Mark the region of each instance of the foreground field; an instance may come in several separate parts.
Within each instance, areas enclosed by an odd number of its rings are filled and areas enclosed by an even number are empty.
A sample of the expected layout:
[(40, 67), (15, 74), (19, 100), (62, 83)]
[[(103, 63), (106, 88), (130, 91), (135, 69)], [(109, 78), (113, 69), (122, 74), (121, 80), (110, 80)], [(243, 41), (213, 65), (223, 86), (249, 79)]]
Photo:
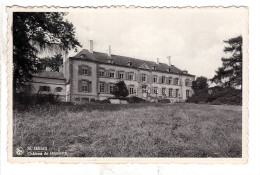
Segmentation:
[[(216, 106), (203, 104), (199, 105), (195, 104), (133, 104), (123, 105), (101, 104), (91, 104), (83, 106), (64, 105), (55, 105), (35, 106), (25, 110), (23, 107), (14, 109), (13, 134), (13, 142), (14, 150), (18, 147), (23, 147), (25, 152), (22, 156), (28, 156), (28, 151), (26, 148), (32, 146), (47, 147), (48, 151), (59, 152), (66, 152), (66, 154), (54, 156), (85, 157), (241, 157), (242, 153), (242, 110), (241, 106)], [(17, 156), (15, 152), (13, 156)]]

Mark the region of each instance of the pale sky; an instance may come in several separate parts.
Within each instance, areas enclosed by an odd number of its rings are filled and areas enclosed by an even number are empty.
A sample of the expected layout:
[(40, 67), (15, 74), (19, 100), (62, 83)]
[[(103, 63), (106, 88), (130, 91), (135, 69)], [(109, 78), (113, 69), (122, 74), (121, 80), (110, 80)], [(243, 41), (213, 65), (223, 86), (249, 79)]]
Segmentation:
[[(204, 76), (208, 78), (212, 78), (217, 68), (221, 66), (221, 57), (225, 56), (223, 51), (224, 45), (223, 41), (239, 35), (244, 35), (247, 31), (247, 14), (245, 9), (240, 9), (236, 8), (230, 9), (227, 8), (223, 9), (169, 9), (91, 9), (78, 12), (70, 12), (66, 18), (73, 23), (76, 29), (76, 37), (83, 46), (80, 50), (89, 48), (88, 40), (94, 40), (94, 51), (104, 52), (108, 52), (108, 46), (111, 45), (112, 54), (132, 57), (140, 59), (156, 61), (157, 56), (161, 62), (168, 63), (167, 56), (171, 56), (171, 63), (182, 70), (186, 69), (191, 74), (198, 76)], [(74, 56), (75, 52), (70, 52), (68, 56)]]

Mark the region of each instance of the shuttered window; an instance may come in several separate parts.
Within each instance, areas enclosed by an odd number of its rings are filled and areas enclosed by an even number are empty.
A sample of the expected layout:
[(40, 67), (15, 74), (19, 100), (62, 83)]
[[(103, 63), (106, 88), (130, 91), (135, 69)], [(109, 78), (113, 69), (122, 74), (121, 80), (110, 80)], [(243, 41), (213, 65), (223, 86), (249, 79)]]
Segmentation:
[(173, 97), (173, 89), (171, 88), (169, 88), (169, 97)]
[(124, 72), (123, 71), (119, 71), (119, 77), (120, 79), (124, 79)]
[(79, 80), (78, 87), (78, 91), (81, 92), (92, 92), (92, 82), (88, 80)]
[(129, 93), (130, 95), (135, 94), (134, 87), (135, 86), (131, 85), (129, 87)]
[(172, 84), (172, 77), (168, 77), (168, 84)]
[(114, 70), (110, 70), (109, 73), (109, 77), (111, 78), (115, 78), (115, 71)]
[(92, 74), (92, 72), (90, 71), (92, 71), (90, 66), (83, 65), (79, 65), (78, 68), (78, 74), (81, 75), (91, 76)]
[(157, 83), (158, 79), (158, 77), (159, 76), (155, 75), (153, 77), (153, 82)]
[(100, 68), (99, 71), (99, 76), (101, 77), (105, 77), (105, 69), (104, 68)]
[(99, 90), (100, 93), (105, 93), (105, 83), (101, 82), (99, 84), (99, 88), (100, 92)]
[(115, 88), (115, 84), (110, 83), (109, 85), (109, 89), (110, 93), (114, 93), (113, 92)]
[(147, 75), (146, 74), (142, 74), (141, 77), (141, 81), (143, 82), (147, 81)]
[(153, 91), (151, 91), (155, 94), (158, 94), (158, 88), (157, 87), (153, 87)]
[(166, 83), (166, 77), (164, 76), (162, 76), (162, 84)]
[(178, 85), (179, 78), (174, 78), (173, 80), (173, 84), (176, 85)]
[(166, 95), (166, 88), (162, 88), (162, 95)]
[(130, 80), (134, 80), (134, 73), (133, 72), (129, 72), (128, 75), (128, 79)]

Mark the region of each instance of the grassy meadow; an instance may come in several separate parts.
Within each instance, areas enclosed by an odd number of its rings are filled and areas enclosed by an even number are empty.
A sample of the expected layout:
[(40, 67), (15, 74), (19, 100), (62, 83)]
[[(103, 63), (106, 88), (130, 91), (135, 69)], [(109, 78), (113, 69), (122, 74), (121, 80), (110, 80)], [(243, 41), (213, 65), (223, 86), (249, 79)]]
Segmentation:
[(13, 113), (13, 142), (14, 150), (18, 147), (23, 147), (25, 152), (24, 156), (27, 156), (25, 147), (34, 146), (48, 147), (48, 151), (57, 151), (66, 152), (66, 155), (54, 155), (57, 156), (82, 157), (242, 157), (242, 106), (215, 105), (179, 103), (173, 104), (159, 104), (143, 103), (141, 104), (116, 105), (114, 104), (88, 104), (80, 106), (76, 106), (71, 104), (37, 105), (27, 107), (21, 106), (15, 106)]

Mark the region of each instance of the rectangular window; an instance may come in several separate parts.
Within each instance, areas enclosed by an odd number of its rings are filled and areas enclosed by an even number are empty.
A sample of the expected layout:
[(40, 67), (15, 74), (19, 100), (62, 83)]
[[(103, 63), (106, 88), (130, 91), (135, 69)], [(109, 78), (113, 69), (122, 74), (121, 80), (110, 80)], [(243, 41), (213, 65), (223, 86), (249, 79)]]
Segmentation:
[(82, 75), (92, 76), (91, 75), (91, 67), (87, 66), (82, 66)]
[(134, 86), (129, 86), (129, 94), (131, 95), (135, 93), (134, 90)]
[(157, 83), (158, 79), (158, 76), (156, 75), (154, 75), (153, 80), (153, 82)]
[(133, 80), (134, 78), (134, 73), (133, 72), (129, 72), (129, 80)]
[(162, 95), (166, 95), (166, 88), (162, 88)]
[(171, 84), (172, 82), (172, 77), (168, 77), (168, 84)]
[(114, 91), (115, 85), (116, 84), (111, 84), (111, 82), (109, 86), (110, 90), (110, 94), (111, 93)]
[(99, 88), (100, 86), (100, 91), (101, 93), (105, 93), (105, 83), (101, 82), (100, 81)]
[(99, 76), (101, 77), (105, 77), (105, 70), (103, 69), (99, 69)]
[(162, 83), (165, 83), (166, 81), (166, 77), (164, 76), (162, 76)]
[(81, 84), (81, 90), (84, 92), (91, 92), (91, 88), (92, 84), (91, 81), (82, 81)]
[(115, 71), (110, 70), (109, 75), (110, 78), (114, 78), (115, 76)]
[(146, 74), (142, 74), (141, 80), (144, 82), (146, 81)]
[(119, 72), (119, 77), (120, 79), (124, 79), (124, 72), (122, 71)]
[(173, 95), (173, 89), (171, 88), (169, 88), (169, 97), (172, 97)]
[(55, 90), (57, 92), (61, 92), (62, 90), (62, 88), (60, 87), (56, 87)]
[(156, 87), (153, 88), (153, 93), (156, 94), (158, 94), (158, 88)]
[(173, 80), (173, 84), (176, 85), (178, 85), (179, 78), (174, 78)]
[(50, 87), (48, 86), (40, 86), (39, 89), (39, 91), (44, 91), (49, 92), (50, 91)]

